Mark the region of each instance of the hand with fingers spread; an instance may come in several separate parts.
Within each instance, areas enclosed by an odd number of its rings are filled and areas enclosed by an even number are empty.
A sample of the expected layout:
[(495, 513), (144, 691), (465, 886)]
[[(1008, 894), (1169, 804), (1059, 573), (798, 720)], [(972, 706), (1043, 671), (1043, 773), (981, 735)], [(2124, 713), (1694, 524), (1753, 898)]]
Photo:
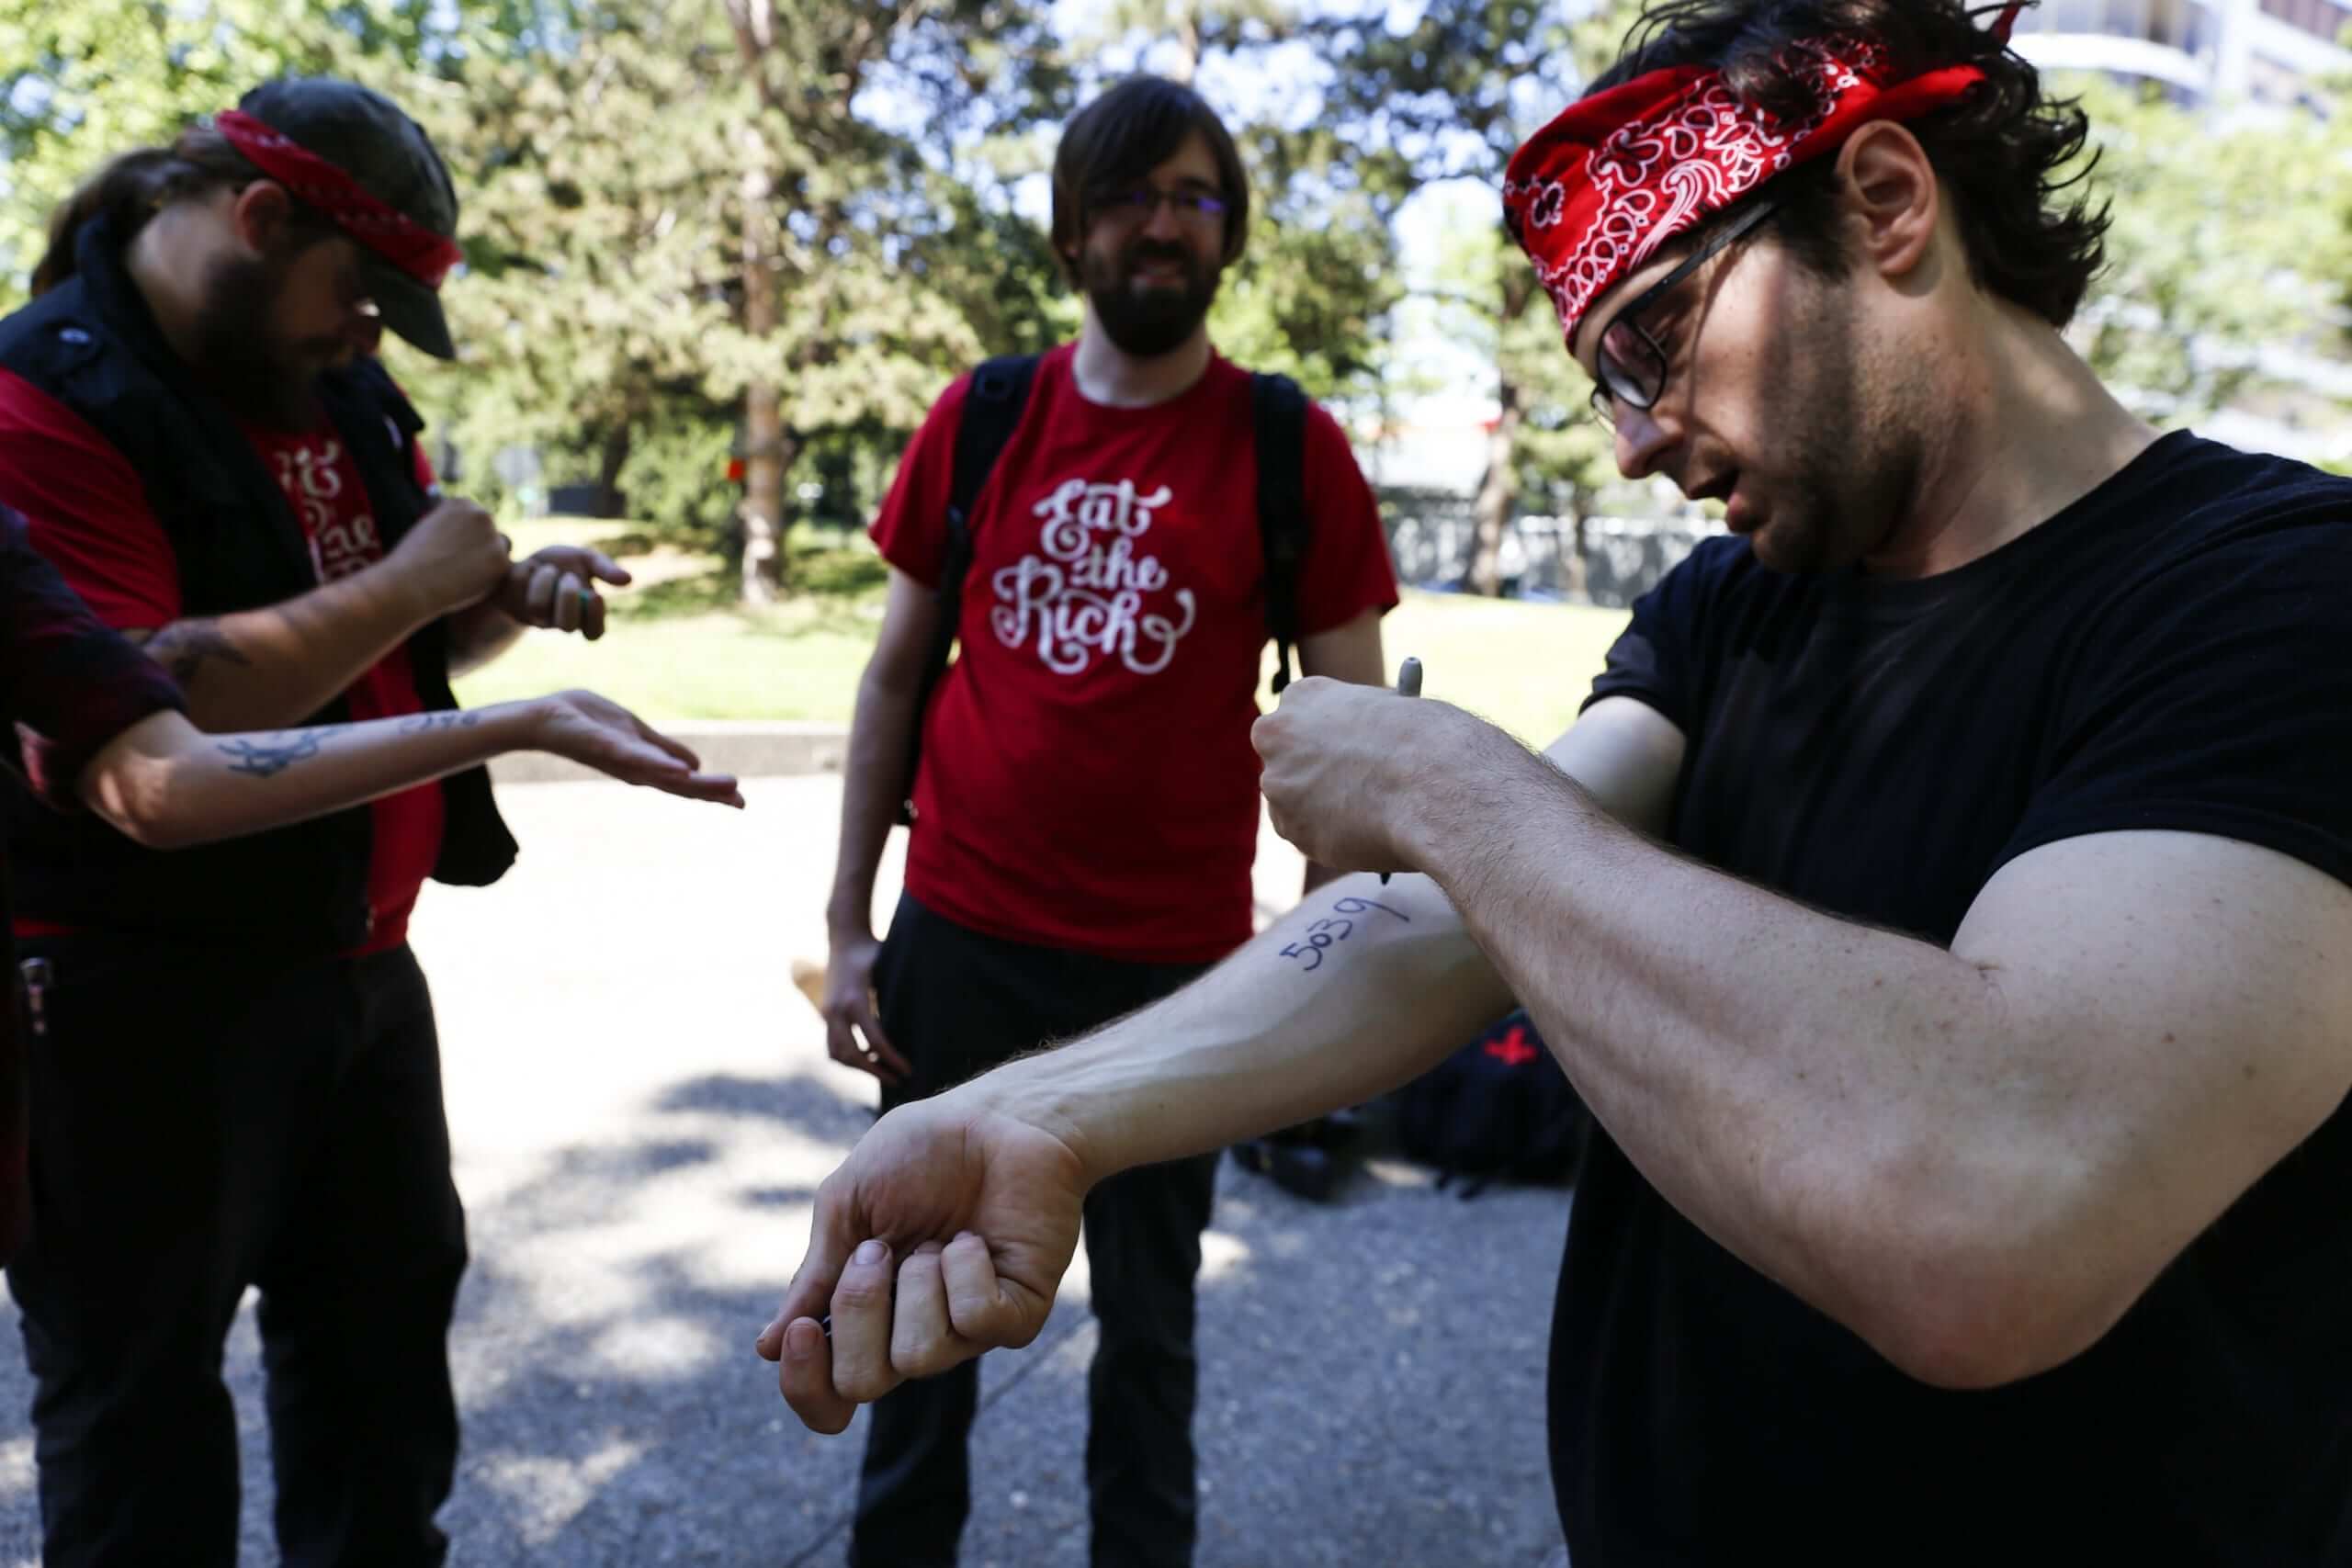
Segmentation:
[(691, 798), (742, 807), (744, 803), (733, 775), (702, 773), (699, 758), (692, 750), (655, 730), (626, 708), (594, 692), (575, 689), (538, 699), (533, 704), (536, 749), (560, 755), (628, 783)]
[(889, 1042), (879, 1023), (873, 977), (881, 945), (869, 930), (836, 930), (831, 937), (820, 1010), (826, 1024), (829, 1053), (834, 1061), (871, 1074), (888, 1086), (903, 1086), (912, 1074), (911, 1065)]
[(591, 584), (599, 581), (621, 587), (632, 581), (631, 574), (605, 554), (588, 547), (558, 545), (546, 547), (513, 564), (490, 600), (506, 615), (524, 626), (579, 633), (591, 642), (601, 637), (605, 628), (606, 604)]
[[(818, 1191), (808, 1248), (774, 1320), (757, 1338), (758, 1354), (779, 1364), (779, 1390), (811, 1429), (835, 1434), (847, 1427), (856, 1405), (876, 1400), (909, 1378), (935, 1374), (995, 1348), (1025, 1346), (1041, 1331), (1079, 1240), (1081, 1204), (1089, 1184), (1082, 1161), (1068, 1139), (995, 1106), (969, 1087), (890, 1111), (870, 1131)], [(817, 1319), (831, 1313), (831, 1339)]]

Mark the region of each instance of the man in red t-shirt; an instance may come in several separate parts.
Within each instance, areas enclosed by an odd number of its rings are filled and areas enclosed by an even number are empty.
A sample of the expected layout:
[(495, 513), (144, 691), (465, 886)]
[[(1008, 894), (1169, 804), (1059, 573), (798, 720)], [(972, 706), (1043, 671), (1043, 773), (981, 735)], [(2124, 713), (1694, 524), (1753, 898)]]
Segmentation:
[[(1231, 137), (1190, 88), (1139, 76), (1114, 86), (1067, 126), (1054, 172), (1053, 243), (1086, 308), (1080, 339), (1041, 358), (1019, 422), (973, 507), (956, 660), (925, 705), (905, 891), (882, 943), (871, 932), (874, 875), (896, 809), (935, 625), (954, 454), (970, 378), (949, 388), (911, 443), (872, 533), (892, 570), (884, 626), (857, 703), (830, 928), (826, 1010), (831, 1055), (882, 1079), (886, 1105), (922, 1097), (1042, 1043), (1094, 1027), (1170, 992), (1250, 936), (1259, 771), (1250, 737), (1268, 629), (1250, 376), (1211, 348), (1204, 316), (1245, 240), (1249, 190)], [(1194, 1538), (1193, 1291), (1216, 1173), (1213, 1156), (1125, 1173), (1091, 1194), (1084, 1213), (1100, 1342), (1090, 1383), (1089, 1473), (1097, 1563), (1188, 1563)], [(1311, 522), (1295, 598), (1304, 671), (1373, 684), (1384, 678), (1379, 619), (1397, 592), (1373, 497), (1335, 421), (1317, 408), (1306, 419), (1302, 469)], [(875, 1406), (850, 1555), (867, 1565), (951, 1562), (968, 1505), (966, 1446), (978, 1382), (971, 1365), (898, 1390)], [(932, 1248), (900, 1260), (900, 1292), (938, 1289), (939, 1259)]]
[[(449, 1160), (431, 1002), (404, 932), (423, 881), (492, 882), (515, 852), (478, 766), (354, 809), (220, 846), (163, 856), (1, 784), (18, 950), (46, 963), (52, 983), (39, 1066), (49, 1106), (33, 1129), (34, 1235), (8, 1269), (39, 1389), (35, 1409), (45, 1562), (232, 1563), (237, 1545), (236, 1431), (218, 1369), (222, 1337), (248, 1283), (261, 1286), (280, 1544), (288, 1562), (438, 1563), (447, 1546), (433, 1519), (453, 1473), (458, 1430), (444, 1341), (467, 1248)], [(436, 290), (458, 255), (454, 189), (424, 132), (385, 98), (347, 83), (275, 81), (174, 141), (113, 160), (61, 212), (29, 304), (0, 322), (0, 499), (28, 518), (32, 543), (93, 610), (175, 677), (198, 728), (225, 731), (390, 717), (420, 733), (476, 723), (456, 709), (449, 675), (502, 651), (527, 624), (600, 633), (594, 581), (626, 581), (602, 555), (564, 547), (516, 563), (484, 511), (436, 494), (415, 447), (421, 422), (371, 354), (382, 327), (442, 357), (454, 353)]]

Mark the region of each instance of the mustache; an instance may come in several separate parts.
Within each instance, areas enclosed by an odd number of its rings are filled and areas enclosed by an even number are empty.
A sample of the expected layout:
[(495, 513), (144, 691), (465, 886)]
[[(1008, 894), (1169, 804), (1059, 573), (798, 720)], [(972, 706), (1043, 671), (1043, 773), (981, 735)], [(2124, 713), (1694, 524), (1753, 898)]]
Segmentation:
[(1128, 269), (1156, 262), (1163, 262), (1177, 265), (1190, 271), (1193, 270), (1193, 259), (1190, 252), (1182, 245), (1168, 242), (1143, 240), (1129, 246), (1123, 260)]

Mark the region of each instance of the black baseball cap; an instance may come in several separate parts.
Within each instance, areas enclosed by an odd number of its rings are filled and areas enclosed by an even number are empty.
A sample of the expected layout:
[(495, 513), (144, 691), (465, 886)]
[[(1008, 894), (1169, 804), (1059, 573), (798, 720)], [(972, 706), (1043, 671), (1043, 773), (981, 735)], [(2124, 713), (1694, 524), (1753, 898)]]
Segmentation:
[[(316, 157), (334, 165), (377, 199), (424, 229), (455, 243), (458, 200), (446, 165), (422, 128), (383, 95), (353, 83), (331, 78), (284, 78), (256, 87), (243, 97), (237, 107)], [(436, 289), (363, 243), (361, 267), (385, 325), (414, 346), (441, 359), (455, 358), (456, 350)]]

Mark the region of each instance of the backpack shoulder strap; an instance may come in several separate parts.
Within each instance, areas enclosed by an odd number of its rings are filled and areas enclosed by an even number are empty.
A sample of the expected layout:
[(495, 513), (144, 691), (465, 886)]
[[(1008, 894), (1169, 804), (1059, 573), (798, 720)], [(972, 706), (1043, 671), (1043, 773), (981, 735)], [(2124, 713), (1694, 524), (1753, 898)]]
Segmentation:
[(1303, 472), (1307, 406), (1306, 395), (1294, 379), (1277, 373), (1252, 373), (1252, 409), (1258, 481), (1258, 515), (1264, 558), (1267, 620), (1276, 647), (1277, 661), (1272, 690), (1279, 696), (1292, 679), (1293, 649), (1299, 638), (1297, 604), (1298, 581), (1309, 531)]
[(975, 554), (970, 524), (972, 509), (996, 462), (1020, 422), (1038, 362), (1037, 355), (1004, 355), (989, 359), (973, 372), (958, 421), (938, 584), (938, 615), (914, 711), (898, 818), (901, 824), (912, 824), (914, 784), (920, 762), (922, 733), (931, 698), (950, 660), (959, 624), (961, 592)]
[(974, 371), (959, 420), (949, 502), (949, 527), (965, 530), (967, 544), (969, 514), (997, 460), (1019, 423), (1040, 356), (1030, 355), (997, 356), (987, 360)]

